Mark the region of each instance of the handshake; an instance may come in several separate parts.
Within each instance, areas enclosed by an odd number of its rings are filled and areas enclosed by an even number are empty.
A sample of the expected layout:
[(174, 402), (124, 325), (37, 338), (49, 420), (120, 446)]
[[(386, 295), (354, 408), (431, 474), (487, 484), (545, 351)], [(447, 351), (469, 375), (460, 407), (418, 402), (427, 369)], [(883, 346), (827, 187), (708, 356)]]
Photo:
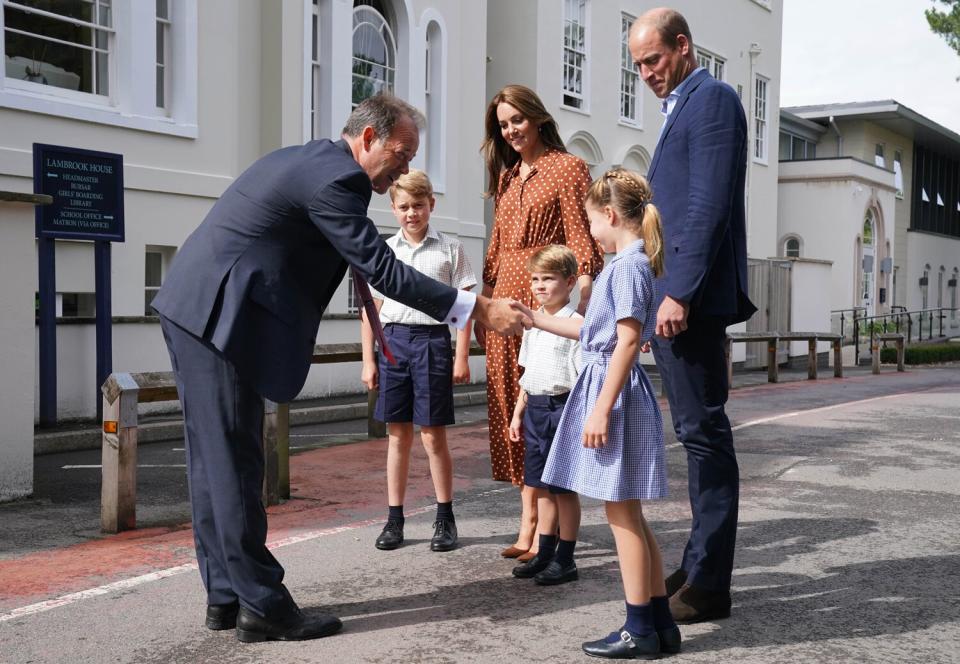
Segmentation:
[(485, 343), (486, 330), (492, 330), (504, 336), (516, 336), (533, 326), (533, 313), (526, 305), (515, 300), (504, 298), (492, 299), (479, 294), (472, 316), (475, 323), (475, 332), (479, 343), (484, 347)]

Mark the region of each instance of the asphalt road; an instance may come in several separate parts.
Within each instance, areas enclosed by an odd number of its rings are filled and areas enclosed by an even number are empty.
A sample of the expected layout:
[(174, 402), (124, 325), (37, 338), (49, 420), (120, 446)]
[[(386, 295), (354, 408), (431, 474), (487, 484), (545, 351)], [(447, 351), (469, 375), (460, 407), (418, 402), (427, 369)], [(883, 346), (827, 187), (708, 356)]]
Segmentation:
[[(462, 547), (445, 555), (428, 551), (433, 509), (424, 455), (417, 451), (408, 499), (407, 544), (395, 552), (379, 552), (372, 547), (384, 513), (383, 442), (316, 447), (350, 438), (347, 431), (295, 430), (292, 445), (305, 448), (292, 461), (294, 499), (271, 511), (271, 543), (287, 571), (286, 584), (304, 608), (333, 611), (345, 619), (343, 634), (316, 642), (240, 645), (231, 633), (212, 633), (202, 627), (204, 600), (185, 525), (186, 492), (179, 444), (146, 445), (140, 456), (141, 470), (140, 532), (105, 538), (97, 532), (98, 475), (94, 469), (62, 468), (100, 463), (90, 452), (39, 457), (37, 498), (0, 507), (0, 662), (419, 662), (588, 661), (578, 646), (621, 625), (623, 600), (612, 540), (599, 502), (586, 501), (577, 558), (581, 581), (545, 589), (510, 577), (511, 563), (496, 555), (513, 537), (518, 507), (515, 489), (490, 481), (483, 422), (450, 429), (456, 476), (456, 507)], [(733, 391), (729, 405), (742, 472), (741, 517), (731, 619), (683, 628), (684, 650), (673, 662), (958, 662), (960, 651), (960, 366), (755, 387)], [(647, 504), (646, 512), (671, 568), (679, 559), (689, 522), (683, 450), (671, 439), (668, 449), (671, 498)]]

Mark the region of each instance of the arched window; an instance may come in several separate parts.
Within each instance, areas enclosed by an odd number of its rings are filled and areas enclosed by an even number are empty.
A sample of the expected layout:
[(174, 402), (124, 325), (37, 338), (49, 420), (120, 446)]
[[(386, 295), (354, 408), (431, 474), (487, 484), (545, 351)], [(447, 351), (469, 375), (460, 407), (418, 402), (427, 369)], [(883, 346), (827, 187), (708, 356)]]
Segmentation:
[(861, 234), (862, 248), (861, 277), (861, 305), (867, 309), (868, 315), (873, 315), (874, 311), (875, 257), (875, 230), (874, 215), (872, 210), (867, 210), (864, 220)]
[(594, 171), (603, 161), (602, 151), (596, 139), (589, 133), (585, 131), (577, 131), (565, 142), (570, 153), (579, 157), (585, 161), (591, 170), (591, 174), (596, 178), (599, 174)]
[(930, 264), (926, 264), (923, 273), (923, 275), (920, 280), (920, 285), (922, 300), (922, 309), (928, 309), (929, 274), (931, 268)]
[(801, 242), (799, 238), (794, 236), (790, 236), (784, 241), (783, 250), (783, 254), (785, 257), (798, 258), (801, 254)]
[(394, 31), (385, 17), (386, 13), (380, 2), (373, 0), (364, 0), (356, 3), (353, 11), (352, 66), (352, 107), (356, 107), (361, 101), (382, 91), (393, 91), (395, 82), (397, 53)]
[[(649, 154), (642, 146), (636, 145), (632, 145), (625, 150), (619, 160), (619, 165), (626, 169), (635, 171), (645, 176), (649, 168), (650, 160)], [(618, 161), (614, 161), (614, 165), (618, 165)]]

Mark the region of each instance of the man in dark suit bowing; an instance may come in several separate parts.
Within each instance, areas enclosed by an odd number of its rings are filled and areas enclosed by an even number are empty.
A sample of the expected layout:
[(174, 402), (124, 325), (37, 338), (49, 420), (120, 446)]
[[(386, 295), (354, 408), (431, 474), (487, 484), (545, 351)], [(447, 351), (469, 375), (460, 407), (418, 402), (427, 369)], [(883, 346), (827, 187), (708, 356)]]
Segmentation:
[(308, 374), (320, 317), (349, 265), (381, 293), (445, 322), (462, 327), (470, 316), (504, 334), (518, 334), (529, 321), (507, 301), (494, 301), (432, 281), (396, 259), (366, 214), (372, 191), (383, 193), (404, 172), (418, 148), (423, 116), (414, 108), (391, 95), (377, 95), (361, 103), (348, 118), (341, 141), (321, 140), (278, 150), (259, 159), (235, 180), (180, 249), (153, 305), (160, 315), (184, 413), (188, 473), (197, 559), (208, 600), (206, 623), (210, 629), (236, 628), (240, 641), (298, 640), (330, 635), (341, 628), (340, 620), (330, 615), (304, 617), (282, 583), (284, 570), (266, 547), (267, 519), (260, 499), (264, 470), (262, 447), (263, 398), (286, 403), (298, 394)]
[(692, 528), (680, 568), (666, 579), (670, 608), (677, 622), (696, 622), (729, 616), (731, 603), (730, 588), (738, 514), (739, 474), (730, 424), (724, 410), (729, 388), (723, 342), (727, 325), (746, 320), (756, 310), (747, 297), (747, 279), (744, 193), (747, 146), (746, 118), (737, 93), (698, 66), (690, 30), (683, 16), (671, 9), (661, 8), (647, 11), (633, 25), (629, 41), (630, 52), (643, 80), (661, 100), (665, 120), (648, 175), (655, 203), (663, 218), (665, 249), (664, 299), (658, 310), (653, 352), (668, 396), (675, 432), (687, 452), (689, 497), (692, 511)]

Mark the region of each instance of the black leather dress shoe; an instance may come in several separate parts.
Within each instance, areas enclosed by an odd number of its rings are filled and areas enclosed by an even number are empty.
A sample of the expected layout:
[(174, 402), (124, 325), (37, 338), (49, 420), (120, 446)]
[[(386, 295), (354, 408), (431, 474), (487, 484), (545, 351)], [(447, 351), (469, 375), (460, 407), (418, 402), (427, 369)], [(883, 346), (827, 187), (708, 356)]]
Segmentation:
[(686, 583), (687, 577), (687, 572), (680, 567), (665, 579), (666, 595), (668, 598), (674, 594)]
[(669, 600), (671, 614), (676, 622), (680, 624), (690, 624), (726, 618), (730, 616), (731, 606), (731, 597), (729, 591), (713, 591), (685, 584)]
[(615, 659), (658, 659), (661, 655), (659, 639), (656, 632), (640, 637), (633, 637), (627, 630), (620, 630), (619, 639), (611, 643), (606, 639), (582, 643), (582, 649), (586, 654), (595, 657)]
[(404, 540), (403, 527), (399, 522), (389, 519), (375, 542), (376, 548), (382, 550), (392, 550), (401, 546)]
[(539, 553), (531, 559), (513, 568), (512, 573), (516, 578), (532, 578), (547, 568), (553, 558), (552, 553), (546, 555), (550, 557), (542, 556)]
[(207, 606), (205, 624), (208, 629), (218, 631), (222, 630), (233, 629), (236, 625), (239, 604), (236, 601), (228, 604), (211, 604)]
[(680, 630), (675, 626), (665, 630), (658, 630), (657, 633), (660, 643), (660, 652), (666, 654), (678, 654), (681, 650), (681, 642), (682, 640)]
[(299, 609), (295, 609), (279, 619), (264, 618), (241, 606), (237, 619), (236, 630), (237, 638), (240, 642), (251, 643), (271, 640), (286, 641), (297, 641), (318, 638), (334, 634), (341, 629), (342, 623), (337, 617), (327, 614), (307, 617), (302, 614)]
[(456, 548), (458, 540), (458, 535), (455, 522), (451, 519), (438, 519), (434, 524), (434, 534), (431, 540), (430, 547), (432, 551), (441, 552), (450, 551)]
[(570, 566), (564, 566), (554, 559), (540, 572), (533, 577), (535, 582), (539, 585), (557, 585), (573, 581), (578, 579), (578, 571), (575, 563), (571, 561)]

